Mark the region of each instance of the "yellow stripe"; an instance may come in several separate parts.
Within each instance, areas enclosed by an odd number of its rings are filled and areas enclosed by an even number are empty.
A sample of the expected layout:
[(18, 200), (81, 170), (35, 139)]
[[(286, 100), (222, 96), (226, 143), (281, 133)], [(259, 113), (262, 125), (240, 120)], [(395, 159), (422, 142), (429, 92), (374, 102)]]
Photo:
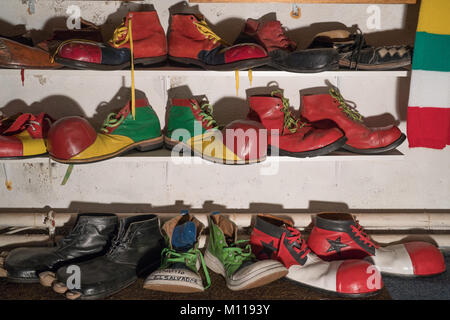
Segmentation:
[(217, 159), (221, 161), (223, 160), (234, 161), (242, 160), (232, 151), (225, 146), (221, 140), (213, 137), (215, 133), (207, 133), (194, 137), (189, 140), (189, 144), (193, 150), (208, 157)]
[(429, 33), (438, 34), (450, 35), (450, 20), (449, 16), (450, 12), (450, 0), (422, 0), (420, 9), (419, 20), (417, 30), (419, 32), (425, 32)]
[(84, 160), (100, 156), (108, 155), (109, 154), (114, 153), (127, 146), (134, 143), (132, 139), (128, 137), (119, 135), (115, 135), (97, 134), (97, 137), (93, 144), (77, 155), (71, 158), (72, 159)]
[(35, 139), (31, 137), (27, 130), (25, 130), (20, 133), (15, 135), (15, 137), (19, 138), (21, 140), (23, 148), (23, 156), (29, 156), (42, 154), (47, 152), (46, 143), (45, 145), (45, 140), (41, 138), (37, 138)]

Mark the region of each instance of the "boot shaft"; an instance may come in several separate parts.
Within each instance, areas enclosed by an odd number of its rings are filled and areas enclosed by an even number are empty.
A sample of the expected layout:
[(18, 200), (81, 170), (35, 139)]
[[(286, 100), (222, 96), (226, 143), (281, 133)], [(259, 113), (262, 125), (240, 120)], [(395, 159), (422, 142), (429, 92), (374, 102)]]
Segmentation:
[[(126, 17), (123, 26), (118, 27), (112, 40), (110, 40), (110, 44), (117, 48), (130, 48), (130, 36), (132, 37), (133, 45), (134, 57), (138, 58), (162, 56), (167, 54), (167, 42), (164, 30), (161, 25), (156, 11), (143, 11), (141, 12), (129, 12)], [(131, 36), (129, 30), (130, 22), (131, 20)]]
[(118, 227), (118, 219), (116, 215), (112, 214), (80, 214), (77, 218), (76, 223), (70, 233), (58, 243), (57, 254), (69, 258), (91, 253), (96, 253), (105, 250), (109, 245)]
[(221, 44), (217, 38), (208, 35), (207, 33), (199, 31), (203, 29), (198, 25), (203, 21), (192, 14), (176, 14), (171, 16), (171, 21), (169, 29), (169, 55), (175, 57), (184, 57), (196, 59), (199, 58), (199, 54), (203, 51), (208, 52), (220, 46)]
[(118, 232), (107, 255), (109, 259), (118, 263), (122, 263), (136, 266), (138, 269), (145, 268), (145, 266), (154, 265), (156, 260), (160, 259), (161, 250), (164, 246), (163, 241), (159, 227), (159, 218), (155, 215), (150, 214), (148, 215), (141, 215), (124, 218), (120, 220)]

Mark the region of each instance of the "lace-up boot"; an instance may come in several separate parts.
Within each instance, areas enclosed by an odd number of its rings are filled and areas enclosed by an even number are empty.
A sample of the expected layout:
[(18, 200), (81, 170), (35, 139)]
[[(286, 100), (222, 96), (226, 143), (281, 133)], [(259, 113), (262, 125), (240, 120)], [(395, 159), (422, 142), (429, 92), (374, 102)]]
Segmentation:
[(236, 225), (226, 217), (218, 214), (213, 214), (209, 216), (209, 238), (205, 255), (205, 262), (209, 269), (216, 273), (220, 274), (225, 278), (228, 288), (236, 291), (259, 287), (284, 277), (287, 273), (287, 269), (278, 261), (269, 259), (258, 261), (252, 253), (251, 247), (247, 240), (237, 240), (237, 233), (238, 229)]
[(226, 164), (246, 164), (264, 161), (267, 153), (266, 137), (266, 133), (263, 126), (258, 122), (250, 120), (237, 120), (220, 129), (213, 116), (213, 109), (211, 105), (204, 102), (200, 103), (194, 99), (172, 99), (168, 117), (167, 130), (164, 140), (167, 148), (172, 149), (176, 146), (178, 147), (173, 151), (179, 151), (188, 152), (193, 155), (197, 155), (209, 161)]
[(19, 114), (13, 117), (1, 119), (0, 128), (0, 159), (13, 158), (24, 158), (42, 155), (47, 153), (46, 141), (48, 132), (53, 120), (46, 113), (41, 113), (37, 116), (27, 113), (25, 114)]
[(262, 23), (256, 20), (249, 18), (246, 23), (243, 30), (234, 44), (253, 42), (262, 45), (267, 51), (271, 59), (269, 65), (275, 68), (291, 72), (319, 72), (327, 70), (338, 70), (338, 52), (333, 48), (321, 48), (315, 49), (297, 50), (297, 44), (287, 37), (279, 21), (273, 20)]
[(338, 128), (322, 129), (315, 129), (307, 123), (295, 118), (290, 111), (289, 99), (283, 97), (281, 91), (275, 91), (269, 96), (253, 96), (249, 97), (250, 109), (247, 119), (259, 121), (267, 130), (269, 151), (273, 153), (277, 151), (279, 155), (283, 156), (302, 157), (312, 157), (326, 154), (336, 150), (345, 144), (346, 139)]
[(113, 70), (123, 69), (128, 67), (132, 64), (141, 64), (148, 65), (162, 62), (166, 60), (167, 54), (167, 46), (165, 33), (161, 25), (156, 11), (145, 11), (141, 12), (129, 12), (121, 25), (115, 31), (112, 39), (107, 44), (81, 39), (73, 39), (62, 42), (56, 50), (54, 54), (54, 60), (63, 65), (70, 67), (82, 69)]
[[(200, 221), (190, 214), (183, 214), (168, 221), (163, 225), (162, 230), (166, 243), (166, 248), (163, 250), (161, 264), (160, 268), (149, 275), (145, 281), (144, 288), (159, 291), (184, 293), (189, 292), (202, 292), (210, 286), (210, 277), (204, 261), (203, 255), (199, 249), (199, 238), (204, 229), (204, 225)], [(206, 286), (203, 285), (202, 278), (199, 271), (202, 267), (206, 280)]]
[[(153, 215), (139, 215), (120, 219), (117, 233), (108, 251), (105, 255), (76, 265), (79, 269), (79, 279), (78, 288), (76, 281), (71, 282), (72, 271), (66, 266), (59, 269), (56, 274), (58, 283), (55, 283), (54, 288), (59, 293), (65, 293), (66, 297), (70, 299), (84, 299), (88, 300), (105, 298), (118, 292), (132, 284), (137, 280), (138, 276), (146, 276), (160, 265), (160, 261), (161, 251), (164, 245), (162, 237), (159, 228), (159, 220), (157, 216)], [(69, 284), (73, 285), (73, 288), (69, 288)]]
[(39, 282), (39, 274), (46, 272), (53, 272), (63, 265), (78, 263), (104, 254), (110, 243), (111, 239), (116, 231), (117, 225), (117, 216), (112, 214), (83, 214), (78, 216), (77, 221), (75, 225), (69, 234), (58, 242), (56, 247), (42, 247), (18, 248), (11, 251), (4, 261), (4, 267), (8, 275), (8, 280), (15, 282)]
[(56, 161), (64, 163), (86, 163), (99, 161), (118, 156), (134, 149), (141, 151), (148, 151), (163, 147), (163, 139), (159, 120), (156, 114), (146, 99), (136, 99), (135, 119), (133, 119), (131, 108), (129, 103), (118, 112), (109, 114), (103, 125), (100, 133), (96, 133), (90, 124), (83, 118), (74, 116), (63, 118), (55, 122), (51, 128), (48, 135), (48, 148), (50, 156)]
[(331, 88), (329, 94), (306, 95), (302, 97), (301, 115), (318, 126), (325, 124), (325, 127), (334, 126), (338, 126), (345, 134), (347, 141), (343, 148), (351, 152), (360, 153), (372, 154), (389, 151), (399, 146), (407, 137), (396, 127), (392, 125), (387, 127), (373, 128), (367, 127), (363, 122), (363, 118), (361, 114), (347, 102), (344, 99), (337, 89)]
[(444, 272), (446, 268), (442, 253), (434, 245), (424, 242), (409, 242), (402, 244), (390, 245), (381, 247), (374, 243), (364, 230), (350, 214), (325, 213), (316, 215), (314, 227), (308, 239), (308, 244), (312, 251), (322, 258), (327, 260), (365, 258), (371, 261), (384, 273), (408, 276), (424, 276), (438, 274)]
[(203, 17), (190, 14), (175, 14), (171, 16), (171, 23), (169, 29), (169, 58), (174, 61), (179, 63), (196, 65), (205, 69), (218, 70), (228, 70), (247, 69), (267, 64), (270, 60), (264, 48), (257, 44), (246, 43), (235, 45), (229, 45), (215, 33), (211, 29)]
[(322, 260), (313, 253), (311, 251), (298, 230), (293, 227), (290, 221), (270, 215), (257, 215), (256, 222), (250, 240), (253, 251), (258, 259), (275, 259), (283, 263), (289, 271), (286, 277), (300, 284), (317, 289), (334, 293), (343, 296), (356, 297), (372, 295), (378, 293), (381, 289), (383, 285), (381, 276), (376, 268), (368, 262), (363, 260), (351, 260), (327, 262)]

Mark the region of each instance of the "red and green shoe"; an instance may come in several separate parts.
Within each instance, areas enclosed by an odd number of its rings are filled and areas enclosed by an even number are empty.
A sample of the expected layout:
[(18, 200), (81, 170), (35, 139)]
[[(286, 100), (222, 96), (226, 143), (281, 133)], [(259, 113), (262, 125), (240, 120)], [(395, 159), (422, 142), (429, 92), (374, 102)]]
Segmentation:
[(168, 118), (167, 129), (164, 141), (167, 148), (179, 152), (188, 153), (199, 156), (206, 160), (218, 163), (229, 164), (246, 164), (260, 162), (265, 160), (267, 152), (266, 137), (266, 133), (263, 126), (258, 122), (250, 120), (237, 120), (220, 129), (212, 114), (213, 110), (212, 106), (207, 103), (200, 104), (194, 99), (172, 99)]
[(56, 161), (70, 164), (95, 162), (115, 157), (135, 149), (141, 151), (149, 151), (163, 147), (163, 138), (161, 132), (160, 123), (156, 114), (146, 99), (138, 99), (135, 105), (135, 120), (133, 117), (130, 102), (118, 112), (109, 114), (102, 127), (99, 134), (95, 131), (85, 118), (77, 117), (69, 117), (63, 118), (55, 122), (51, 128), (48, 135), (48, 150), (51, 157)]

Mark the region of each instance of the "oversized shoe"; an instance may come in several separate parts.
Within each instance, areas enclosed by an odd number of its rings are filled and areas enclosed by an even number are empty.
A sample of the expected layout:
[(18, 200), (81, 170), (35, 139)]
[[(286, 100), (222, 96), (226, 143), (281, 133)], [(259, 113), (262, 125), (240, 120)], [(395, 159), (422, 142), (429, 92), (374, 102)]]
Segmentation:
[(58, 162), (71, 164), (95, 162), (107, 159), (121, 155), (135, 149), (141, 151), (149, 151), (163, 147), (163, 138), (161, 132), (159, 119), (154, 111), (146, 99), (136, 100), (135, 119), (133, 119), (132, 111), (129, 103), (118, 112), (109, 114), (103, 125), (100, 133), (96, 133), (90, 124), (84, 119), (80, 117), (69, 117), (63, 118), (55, 122), (51, 128), (48, 135), (48, 150), (51, 158)]
[(117, 70), (126, 68), (132, 64), (138, 64), (149, 65), (164, 62), (167, 57), (167, 43), (165, 34), (160, 22), (156, 11), (147, 11), (143, 12), (129, 12), (126, 17), (124, 22), (115, 30), (113, 38), (107, 43), (102, 43), (79, 39), (68, 40), (61, 43), (55, 51), (53, 56), (55, 61), (65, 66), (81, 69), (110, 70)]
[(314, 227), (308, 239), (308, 244), (312, 251), (322, 258), (328, 261), (346, 259), (358, 259), (365, 258), (373, 262), (380, 270), (383, 273), (406, 276), (428, 276), (443, 273), (446, 269), (446, 267), (442, 253), (434, 245), (424, 242), (411, 242), (381, 247), (374, 243), (350, 214), (326, 213), (316, 215)]
[(79, 263), (103, 254), (109, 244), (117, 226), (117, 216), (112, 214), (84, 214), (78, 216), (77, 220), (71, 232), (57, 243), (57, 247), (26, 247), (13, 249), (4, 260), (3, 267), (7, 272), (7, 279), (12, 282), (25, 283), (31, 283), (40, 282), (45, 286), (50, 286), (55, 279), (55, 273), (59, 267), (63, 265)]
[[(303, 95), (302, 100), (301, 115), (318, 126), (325, 122), (325, 127), (333, 127), (337, 125), (345, 134), (347, 141), (341, 148), (351, 152), (365, 154), (375, 154), (385, 152), (394, 149), (403, 143), (406, 137), (396, 126), (391, 126), (379, 128), (369, 128), (363, 122), (363, 118), (355, 109), (348, 105), (342, 96), (336, 88), (331, 88), (329, 94)], [(331, 120), (331, 124), (326, 122)]]
[(268, 147), (268, 151), (272, 154), (277, 154), (281, 156), (302, 157), (313, 157), (327, 154), (338, 149), (345, 144), (347, 139), (340, 130), (336, 128), (324, 129), (316, 129), (309, 124), (301, 121), (293, 116), (290, 111), (289, 99), (283, 97), (282, 92), (277, 90), (272, 92), (270, 96), (252, 96), (249, 98), (250, 108), (247, 119), (258, 121), (267, 129)]
[(321, 49), (328, 48), (335, 48), (339, 53), (339, 65), (345, 68), (365, 70), (387, 70), (394, 69), (411, 65), (412, 61), (412, 48), (407, 45), (399, 45), (375, 47), (367, 44), (361, 31), (358, 28), (357, 32), (350, 33), (348, 30), (332, 30), (320, 33), (315, 36), (309, 48)]
[(213, 214), (208, 217), (209, 225), (209, 238), (205, 255), (205, 262), (209, 269), (216, 273), (221, 274), (225, 279), (228, 288), (232, 290), (244, 290), (259, 287), (284, 277), (288, 272), (286, 268), (278, 261), (274, 260), (267, 260), (257, 261), (252, 253), (251, 247), (248, 243), (248, 240), (237, 240), (237, 233), (238, 229), (236, 225), (226, 217), (218, 214)]
[(339, 68), (338, 61), (338, 52), (333, 48), (324, 48), (297, 50), (297, 44), (287, 37), (280, 22), (276, 20), (262, 22), (249, 18), (246, 23), (241, 33), (235, 43), (248, 43), (254, 42), (263, 46), (266, 50), (271, 59), (268, 65), (280, 70), (305, 73), (319, 72), (329, 70), (336, 70)]
[[(161, 230), (166, 240), (166, 248), (163, 250), (161, 264), (160, 268), (149, 275), (144, 282), (144, 288), (157, 291), (187, 293), (202, 292), (210, 286), (210, 281), (209, 274), (205, 265), (202, 253), (198, 248), (199, 244), (199, 238), (204, 229), (204, 225), (200, 221), (190, 214), (184, 214), (168, 221), (164, 224)], [(199, 271), (202, 266), (208, 285), (204, 285)]]
[(167, 131), (164, 139), (166, 147), (173, 150), (174, 153), (186, 152), (190, 154), (199, 156), (209, 161), (225, 164), (248, 164), (265, 161), (267, 152), (266, 137), (266, 133), (263, 126), (257, 122), (249, 120), (237, 120), (229, 124), (221, 130), (214, 119), (212, 113), (212, 107), (206, 103), (199, 104), (195, 99), (172, 99), (168, 118)]
[(79, 281), (74, 281), (74, 272), (68, 266), (60, 267), (56, 273), (56, 280), (53, 285), (53, 290), (58, 293), (64, 294), (66, 298), (73, 300), (77, 299), (88, 300), (101, 299), (112, 295), (133, 284), (139, 276), (146, 276), (154, 270), (160, 264), (161, 252), (164, 243), (159, 230), (159, 220), (157, 216), (149, 214), (150, 215), (138, 215), (120, 219), (119, 226), (111, 245), (105, 255), (75, 265), (79, 267)]
[(284, 264), (289, 271), (286, 278), (303, 285), (342, 296), (351, 297), (357, 297), (370, 296), (378, 293), (383, 287), (382, 278), (377, 268), (367, 261), (361, 260), (353, 260), (326, 262), (322, 260), (311, 251), (298, 230), (293, 227), (290, 221), (269, 215), (258, 215), (250, 239), (252, 250), (258, 259), (276, 259)]
[(46, 142), (49, 129), (53, 121), (49, 115), (42, 113), (36, 116), (32, 114), (27, 113), (25, 114), (19, 114), (10, 118), (3, 118), (0, 123), (0, 159), (11, 159), (33, 157), (45, 154), (47, 153), (47, 149)]
[(175, 14), (171, 16), (171, 23), (169, 29), (169, 59), (178, 63), (196, 65), (205, 69), (216, 70), (240, 70), (252, 68), (267, 64), (271, 60), (264, 48), (257, 44), (247, 43), (239, 44), (230, 46), (217, 35), (211, 29), (203, 18), (192, 14)]

